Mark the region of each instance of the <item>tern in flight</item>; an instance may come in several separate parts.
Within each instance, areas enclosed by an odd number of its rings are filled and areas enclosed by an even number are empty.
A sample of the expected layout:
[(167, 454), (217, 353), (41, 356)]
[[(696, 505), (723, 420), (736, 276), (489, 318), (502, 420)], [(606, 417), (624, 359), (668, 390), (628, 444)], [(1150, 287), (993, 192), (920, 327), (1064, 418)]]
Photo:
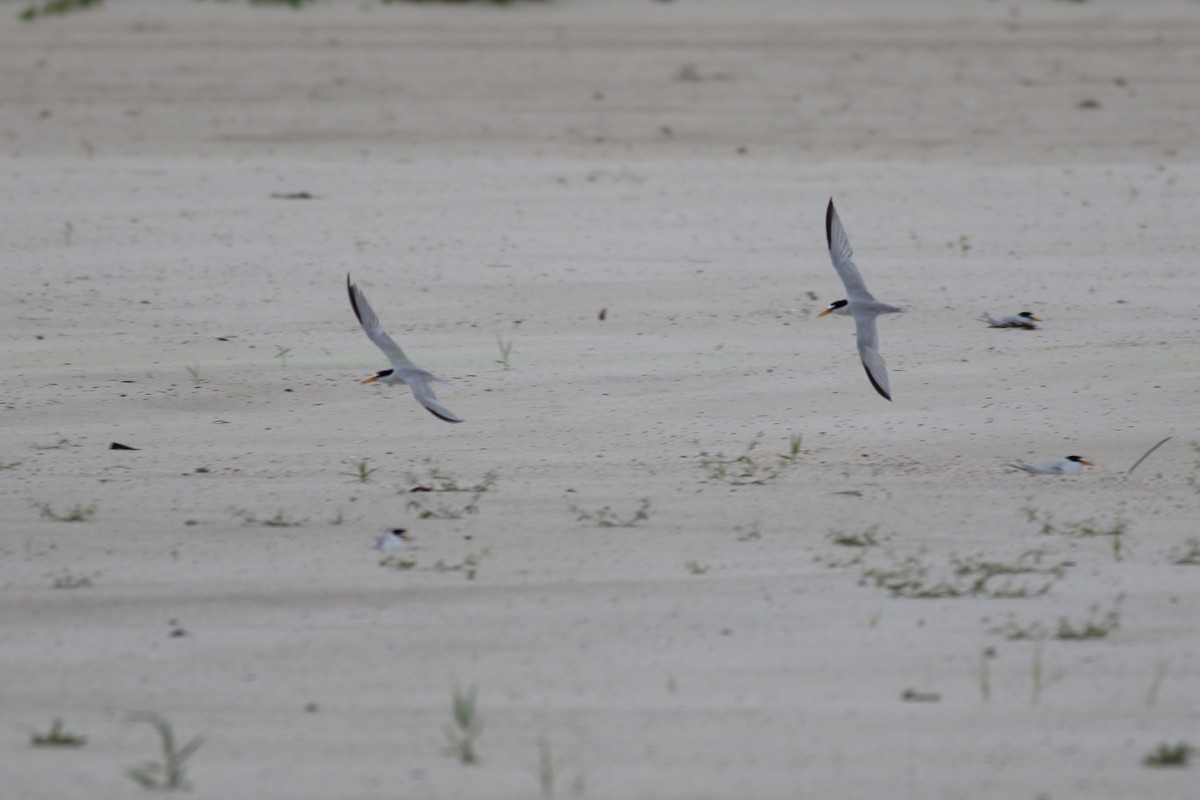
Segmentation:
[(986, 312), (978, 320), (986, 323), (993, 328), (1018, 328), (1032, 330), (1038, 329), (1036, 323), (1043, 321), (1030, 312), (1024, 311), (1017, 314), (995, 318)]
[(1010, 466), (1036, 475), (1076, 475), (1081, 473), (1085, 465), (1094, 467), (1094, 463), (1078, 455), (1072, 455), (1061, 459), (1035, 464), (1030, 464), (1021, 460), (1014, 462)]
[(893, 313), (904, 313), (905, 309), (878, 301), (867, 288), (861, 274), (853, 261), (853, 252), (831, 198), (827, 209), (826, 222), (827, 241), (833, 265), (845, 287), (847, 298), (834, 302), (818, 316), (824, 316), (830, 313), (853, 316), (856, 328), (858, 351), (869, 380), (878, 393), (891, 402), (891, 397), (885, 361), (878, 351), (878, 337), (876, 319), (880, 314)]
[(455, 423), (464, 421), (438, 401), (429, 383), (442, 380), (429, 372), (418, 367), (409, 360), (401, 349), (382, 327), (378, 318), (361, 291), (347, 276), (347, 288), (351, 304), (361, 325), (367, 336), (388, 358), (392, 368), (380, 371), (361, 382), (407, 385), (418, 402), (434, 415), (445, 421)]

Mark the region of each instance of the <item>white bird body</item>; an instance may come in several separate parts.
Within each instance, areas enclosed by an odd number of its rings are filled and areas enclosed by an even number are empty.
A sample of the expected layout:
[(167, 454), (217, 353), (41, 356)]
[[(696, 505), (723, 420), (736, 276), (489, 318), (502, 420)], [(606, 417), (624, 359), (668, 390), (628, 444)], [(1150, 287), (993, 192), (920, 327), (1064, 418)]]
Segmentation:
[(1081, 473), (1085, 465), (1090, 466), (1095, 465), (1083, 457), (1074, 455), (1059, 459), (1035, 464), (1030, 464), (1019, 459), (1009, 466), (1028, 472), (1032, 474), (1043, 475), (1077, 475)]
[(388, 529), (377, 537), (374, 549), (384, 551), (405, 550), (415, 548), (411, 537), (404, 528)]
[(844, 286), (847, 298), (837, 301), (819, 315), (835, 314), (852, 316), (855, 320), (858, 352), (870, 382), (880, 395), (890, 401), (891, 397), (886, 364), (878, 349), (878, 336), (876, 319), (880, 314), (893, 313), (904, 313), (905, 309), (879, 301), (870, 293), (853, 259), (853, 252), (842, 224), (831, 199), (827, 208), (826, 227), (828, 246), (832, 263)]
[(1030, 312), (1025, 311), (1018, 314), (995, 318), (986, 312), (978, 319), (993, 328), (1018, 328), (1030, 330), (1034, 330), (1038, 327), (1035, 323), (1042, 321)]
[(407, 385), (415, 398), (430, 412), (444, 421), (455, 423), (464, 421), (439, 402), (429, 383), (436, 381), (445, 382), (426, 370), (419, 368), (409, 360), (402, 350), (384, 330), (377, 316), (361, 291), (347, 276), (347, 287), (352, 307), (366, 335), (386, 355), (392, 367), (362, 381), (366, 383), (377, 382), (390, 385)]

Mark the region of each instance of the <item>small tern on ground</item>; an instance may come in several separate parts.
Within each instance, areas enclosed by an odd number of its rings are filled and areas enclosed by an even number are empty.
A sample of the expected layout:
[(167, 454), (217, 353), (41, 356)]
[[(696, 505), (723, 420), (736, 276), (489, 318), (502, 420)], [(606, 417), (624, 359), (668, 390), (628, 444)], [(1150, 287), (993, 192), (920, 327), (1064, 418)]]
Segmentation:
[(1032, 464), (1019, 460), (1009, 465), (1032, 474), (1043, 475), (1076, 475), (1081, 473), (1085, 465), (1094, 467), (1094, 463), (1078, 455), (1072, 455), (1064, 458), (1036, 464)]
[(386, 355), (393, 368), (381, 371), (361, 382), (366, 383), (377, 382), (392, 385), (407, 385), (416, 399), (430, 412), (444, 421), (455, 423), (464, 421), (438, 401), (429, 383), (442, 380), (429, 372), (418, 367), (409, 360), (401, 349), (383, 329), (378, 318), (361, 291), (347, 275), (347, 288), (351, 304), (362, 327), (369, 339)]
[(893, 313), (904, 313), (905, 309), (876, 300), (866, 287), (860, 272), (853, 261), (853, 252), (831, 198), (827, 207), (826, 226), (827, 240), (832, 263), (845, 287), (847, 299), (837, 300), (819, 315), (836, 314), (853, 316), (855, 322), (858, 351), (869, 380), (879, 394), (891, 402), (891, 397), (885, 361), (878, 351), (878, 339), (876, 319), (880, 314)]
[(396, 528), (385, 531), (377, 537), (374, 549), (383, 551), (396, 550), (404, 550), (413, 548), (414, 546), (412, 537), (407, 533), (406, 529), (400, 528)]
[(1024, 311), (1019, 314), (995, 318), (986, 312), (978, 320), (986, 323), (993, 328), (1018, 328), (1030, 330), (1034, 330), (1038, 327), (1035, 323), (1042, 321), (1030, 312)]

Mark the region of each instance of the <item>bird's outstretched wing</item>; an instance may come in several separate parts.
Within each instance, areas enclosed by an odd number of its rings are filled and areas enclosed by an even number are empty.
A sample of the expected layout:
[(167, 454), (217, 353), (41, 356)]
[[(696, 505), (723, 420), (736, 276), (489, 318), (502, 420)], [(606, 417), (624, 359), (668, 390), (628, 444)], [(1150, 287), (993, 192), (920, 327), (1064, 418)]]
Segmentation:
[(877, 315), (873, 313), (861, 313), (854, 315), (856, 330), (858, 351), (869, 380), (878, 393), (886, 399), (891, 401), (889, 380), (885, 360), (879, 352), (876, 319)]
[[(429, 384), (430, 378), (423, 374), (412, 374), (406, 370), (401, 374), (416, 400), (434, 415), (445, 421), (455, 423), (464, 421), (439, 402), (432, 388)], [(423, 369), (418, 373), (426, 373)]]
[(848, 301), (867, 301), (875, 299), (866, 287), (864, 280), (853, 260), (853, 252), (844, 228), (837, 213), (831, 198), (827, 208), (826, 224), (827, 240), (832, 263), (845, 287)]
[(415, 367), (402, 350), (383, 328), (378, 318), (362, 292), (351, 280), (348, 273), (347, 278), (347, 289), (352, 307), (364, 331), (370, 340), (384, 353), (395, 369), (411, 368)]

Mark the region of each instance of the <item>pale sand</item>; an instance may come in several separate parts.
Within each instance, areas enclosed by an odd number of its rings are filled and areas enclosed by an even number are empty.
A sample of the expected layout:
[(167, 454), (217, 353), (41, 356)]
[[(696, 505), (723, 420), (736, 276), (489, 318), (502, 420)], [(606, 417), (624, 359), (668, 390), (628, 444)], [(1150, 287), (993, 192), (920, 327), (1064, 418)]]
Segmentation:
[[(19, 25), (10, 2), (0, 23), (4, 288), (0, 289), (2, 449), (0, 479), (0, 795), (6, 798), (125, 798), (141, 793), (122, 770), (158, 755), (152, 730), (124, 722), (130, 710), (153, 709), (206, 742), (189, 764), (196, 798), (536, 798), (539, 737), (551, 744), (556, 796), (604, 798), (1195, 798), (1195, 770), (1146, 769), (1141, 758), (1161, 742), (1200, 741), (1200, 568), (1172, 565), (1169, 553), (1198, 532), (1196, 228), (1200, 19), (1194, 2), (997, 3), (580, 2), (499, 8), (333, 3), (298, 12), (232, 3), (111, 0), (104, 9)], [(822, 215), (834, 196), (869, 286), (911, 312), (879, 323), (896, 403), (876, 396), (857, 362), (849, 320), (815, 315), (842, 292), (825, 250)], [(913, 556), (939, 581), (954, 557), (1064, 568), (1044, 597), (897, 599), (859, 577)], [(451, 381), (438, 394), (466, 423), (442, 424), (400, 390), (357, 384), (386, 363), (357, 326), (343, 288), (350, 271), (414, 361)], [(497, 473), (475, 516), (437, 522), (405, 509), (412, 496), (464, 505), (470, 496), (404, 494), (426, 461), (467, 484)], [(767, 465), (795, 434), (803, 452), (769, 484), (734, 487), (707, 477), (701, 451), (738, 455), (756, 437)], [(483, 764), (469, 768), (442, 754), (453, 687), (478, 686)], [(1101, 616), (1120, 599), (1120, 628), (1095, 641), (1011, 641), (993, 628)], [(1023, 508), (1066, 522), (1129, 523), (1118, 561), (1109, 536), (1044, 535)], [(381, 567), (373, 536), (406, 524), (420, 542), (413, 571)], [(1004, 465), (1079, 453), (1102, 465), (1075, 479), (1033, 478)], [(27, 731), (58, 717), (91, 740), (79, 750), (30, 749)], [(570, 505), (628, 514), (649, 497), (649, 519), (630, 529), (579, 522)], [(1047, 320), (1040, 331), (989, 330), (973, 317), (1030, 310)], [(41, 518), (35, 504), (96, 506), (89, 522)], [(864, 555), (827, 537), (876, 528), (881, 544)], [(475, 579), (432, 567), (479, 555)], [(1162, 436), (1174, 438), (1128, 478), (1124, 471)], [(363, 485), (343, 474), (362, 458), (379, 470)], [(288, 529), (245, 524), (241, 514), (301, 522)], [(511, 370), (497, 364), (496, 335), (512, 340)], [(90, 588), (52, 589), (65, 575), (91, 578)], [(907, 689), (940, 695), (938, 702), (905, 702)]]

